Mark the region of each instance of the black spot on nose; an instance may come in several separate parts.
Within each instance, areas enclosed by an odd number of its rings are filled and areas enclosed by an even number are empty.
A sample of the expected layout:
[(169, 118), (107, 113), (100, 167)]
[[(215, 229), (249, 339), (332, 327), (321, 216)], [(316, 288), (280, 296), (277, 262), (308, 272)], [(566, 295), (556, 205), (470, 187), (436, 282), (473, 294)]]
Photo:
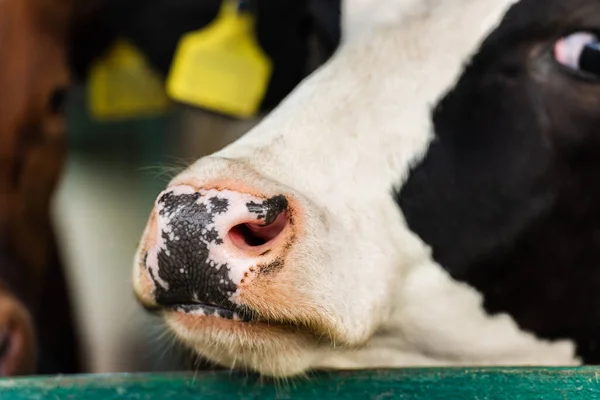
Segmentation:
[(183, 194), (167, 192), (158, 199), (157, 206), (161, 242), (157, 252), (158, 268), (158, 277), (151, 275), (156, 287), (156, 302), (162, 305), (168, 305), (192, 303), (212, 304), (226, 307), (231, 305), (229, 298), (236, 290), (236, 286), (229, 277), (229, 268), (227, 263), (220, 263), (210, 258), (209, 246), (220, 245), (224, 243), (215, 226), (215, 219), (218, 215), (226, 213), (229, 208), (228, 199), (217, 196), (201, 199), (201, 193)]
[(268, 225), (274, 222), (278, 215), (280, 214), (288, 208), (288, 202), (284, 195), (278, 195), (264, 201), (261, 203), (251, 202), (246, 205), (248, 209), (251, 213), (257, 214), (257, 218), (263, 220), (265, 225)]

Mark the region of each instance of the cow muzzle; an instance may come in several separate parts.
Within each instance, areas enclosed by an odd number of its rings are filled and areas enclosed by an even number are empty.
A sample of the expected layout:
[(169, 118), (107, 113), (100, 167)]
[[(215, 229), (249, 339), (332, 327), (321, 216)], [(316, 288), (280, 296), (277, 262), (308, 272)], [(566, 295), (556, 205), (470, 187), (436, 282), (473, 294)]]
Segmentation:
[(144, 236), (139, 255), (139, 272), (138, 281), (147, 282), (136, 288), (137, 295), (147, 308), (166, 309), (187, 314), (217, 317), (236, 320), (250, 320), (253, 313), (243, 299), (244, 292), (252, 291), (255, 281), (275, 273), (285, 264), (286, 254), (293, 243), (294, 229), (291, 216), (293, 212), (285, 195), (263, 197), (226, 189), (205, 189), (184, 185), (178, 185), (169, 188), (158, 196)]
[(0, 285), (0, 376), (12, 376), (30, 374), (34, 372), (36, 359), (33, 326), (29, 313), (21, 303), (8, 291)]

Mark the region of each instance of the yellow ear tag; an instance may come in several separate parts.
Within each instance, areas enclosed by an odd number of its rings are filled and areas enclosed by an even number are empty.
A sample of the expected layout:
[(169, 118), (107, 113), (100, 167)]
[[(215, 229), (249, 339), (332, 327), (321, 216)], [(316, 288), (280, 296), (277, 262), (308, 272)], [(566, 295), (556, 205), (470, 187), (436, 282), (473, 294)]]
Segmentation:
[(130, 43), (124, 40), (118, 40), (106, 56), (99, 60), (91, 67), (89, 77), (89, 102), (91, 115), (100, 120), (125, 119), (158, 115), (165, 113), (170, 103), (165, 91), (162, 79), (147, 62), (143, 54)]
[(167, 81), (167, 93), (173, 100), (235, 117), (251, 117), (257, 113), (269, 82), (272, 66), (268, 57), (259, 46), (254, 33), (254, 17), (249, 12), (239, 11), (235, 1), (224, 0), (219, 14), (215, 20), (202, 30), (191, 32), (183, 36), (178, 45)]

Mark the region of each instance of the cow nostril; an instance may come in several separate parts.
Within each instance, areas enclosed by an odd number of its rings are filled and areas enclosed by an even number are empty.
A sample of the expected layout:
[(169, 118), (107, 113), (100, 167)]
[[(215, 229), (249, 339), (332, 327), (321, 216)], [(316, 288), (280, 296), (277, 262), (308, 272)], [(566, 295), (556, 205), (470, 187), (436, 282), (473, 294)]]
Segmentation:
[(242, 224), (235, 226), (231, 229), (229, 234), (234, 244), (238, 245), (242, 243), (247, 246), (254, 247), (260, 246), (266, 243), (268, 240), (254, 233), (249, 224)]
[(245, 223), (234, 226), (229, 232), (229, 237), (235, 246), (243, 250), (253, 247), (261, 246), (273, 240), (283, 231), (286, 226), (288, 221), (286, 212), (279, 214), (275, 221), (268, 225), (262, 225), (254, 223)]

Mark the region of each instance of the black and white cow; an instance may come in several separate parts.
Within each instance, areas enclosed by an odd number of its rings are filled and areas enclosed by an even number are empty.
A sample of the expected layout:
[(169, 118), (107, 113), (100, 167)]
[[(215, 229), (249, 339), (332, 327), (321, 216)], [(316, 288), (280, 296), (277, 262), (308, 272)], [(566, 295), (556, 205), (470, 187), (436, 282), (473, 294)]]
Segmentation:
[(202, 158), (174, 179), (157, 200), (137, 255), (134, 268), (134, 287), (139, 300), (146, 308), (159, 311), (176, 336), (200, 354), (225, 366), (250, 368), (266, 375), (289, 376), (316, 368), (356, 368), (445, 365), (571, 365), (600, 362), (600, 104), (600, 2), (591, 0), (347, 0), (343, 7), (343, 43), (331, 60), (302, 83), (274, 112), (238, 141), (208, 157)]

